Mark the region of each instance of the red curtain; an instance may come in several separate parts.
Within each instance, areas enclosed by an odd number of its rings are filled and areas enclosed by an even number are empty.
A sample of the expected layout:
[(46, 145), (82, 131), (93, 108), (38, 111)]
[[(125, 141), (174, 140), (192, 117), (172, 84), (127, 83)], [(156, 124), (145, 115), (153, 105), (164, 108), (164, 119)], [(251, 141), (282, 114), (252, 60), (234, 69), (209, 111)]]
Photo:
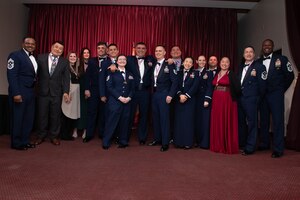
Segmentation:
[[(300, 56), (299, 52), (300, 36), (300, 15), (299, 11), (300, 7), (300, 2), (297, 0), (286, 0), (286, 10), (287, 30), (289, 42), (290, 50), (294, 61), (299, 72), (300, 70)], [(300, 151), (300, 125), (299, 121), (300, 117), (300, 82), (298, 79), (294, 92), (289, 119), (287, 130), (286, 144), (288, 148), (294, 149)]]
[(105, 41), (109, 43), (116, 43), (119, 47), (120, 53), (126, 54), (131, 54), (133, 43), (143, 41), (148, 45), (148, 53), (153, 55), (155, 46), (158, 44), (166, 45), (168, 56), (170, 48), (174, 45), (180, 45), (184, 57), (187, 56), (192, 56), (196, 59), (201, 53), (207, 56), (214, 55), (220, 58), (222, 56), (228, 56), (232, 61), (232, 66), (235, 66), (236, 61), (237, 35), (237, 16), (235, 11), (230, 9), (200, 8), (168, 7), (140, 6), (110, 6), (88, 5), (28, 5), (30, 9), (29, 28), (29, 34), (36, 38), (37, 42), (37, 53), (49, 52), (51, 43), (55, 40), (63, 40), (65, 43), (65, 54), (71, 49), (79, 52), (82, 47), (86, 46), (91, 49), (92, 55), (96, 55), (96, 43), (99, 41)]

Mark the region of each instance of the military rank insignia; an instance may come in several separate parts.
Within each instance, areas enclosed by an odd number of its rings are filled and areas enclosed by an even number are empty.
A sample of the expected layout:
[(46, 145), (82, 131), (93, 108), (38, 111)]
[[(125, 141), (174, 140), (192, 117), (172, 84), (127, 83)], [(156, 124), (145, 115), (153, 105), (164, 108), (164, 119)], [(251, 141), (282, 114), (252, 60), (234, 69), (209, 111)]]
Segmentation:
[(194, 79), (195, 76), (193, 71), (190, 75), (190, 78)]
[(261, 76), (262, 80), (266, 80), (267, 78), (267, 71), (263, 71), (265, 72), (262, 72)]
[(9, 69), (9, 70), (14, 68), (14, 61), (11, 57), (8, 61), (7, 69)]
[(290, 62), (288, 62), (286, 66), (287, 66), (287, 70), (290, 72), (294, 71), (293, 70), (292, 66)]
[(280, 59), (277, 59), (275, 62), (275, 66), (278, 71), (281, 67), (281, 63)]
[(256, 70), (254, 69), (252, 69), (251, 74), (251, 76), (256, 76)]
[(169, 73), (169, 69), (167, 65), (164, 69), (164, 73)]

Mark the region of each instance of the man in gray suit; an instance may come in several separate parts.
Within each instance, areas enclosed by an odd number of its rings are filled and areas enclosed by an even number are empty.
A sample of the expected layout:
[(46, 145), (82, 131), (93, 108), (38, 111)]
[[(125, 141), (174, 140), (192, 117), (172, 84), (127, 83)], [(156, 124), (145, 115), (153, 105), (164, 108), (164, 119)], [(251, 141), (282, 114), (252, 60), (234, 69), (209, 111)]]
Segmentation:
[(41, 144), (47, 136), (48, 132), (52, 144), (57, 145), (61, 144), (58, 138), (60, 127), (61, 113), (61, 109), (62, 97), (65, 102), (70, 102), (69, 94), (70, 80), (69, 64), (68, 60), (62, 57), (62, 55), (64, 48), (64, 43), (60, 41), (55, 41), (51, 47), (51, 52), (46, 54), (39, 55), (37, 60), (38, 64), (38, 72), (37, 70), (38, 84), (38, 138), (35, 143), (37, 145)]

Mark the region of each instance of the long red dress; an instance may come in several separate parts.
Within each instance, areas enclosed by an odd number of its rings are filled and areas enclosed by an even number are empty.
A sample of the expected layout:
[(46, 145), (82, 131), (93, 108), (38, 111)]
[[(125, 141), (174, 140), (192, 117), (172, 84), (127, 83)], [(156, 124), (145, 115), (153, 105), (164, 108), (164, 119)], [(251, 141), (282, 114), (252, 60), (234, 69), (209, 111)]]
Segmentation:
[[(230, 93), (229, 86), (230, 83), (228, 73), (227, 73), (218, 80), (218, 75), (217, 73), (212, 82), (214, 87), (217, 85), (222, 87), (223, 90), (214, 90), (212, 100), (211, 120), (210, 131), (210, 150), (216, 152), (231, 154), (237, 153), (239, 152), (238, 137), (238, 121), (237, 102), (233, 101)], [(225, 85), (226, 89), (224, 89)]]

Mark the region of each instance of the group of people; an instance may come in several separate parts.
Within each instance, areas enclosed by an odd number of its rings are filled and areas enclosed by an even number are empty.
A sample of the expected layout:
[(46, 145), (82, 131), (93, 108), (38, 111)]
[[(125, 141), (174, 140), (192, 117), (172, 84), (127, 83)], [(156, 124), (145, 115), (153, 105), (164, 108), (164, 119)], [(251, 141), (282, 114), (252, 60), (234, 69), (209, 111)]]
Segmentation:
[[(273, 53), (274, 44), (272, 40), (266, 39), (262, 44), (262, 56), (255, 61), (255, 49), (251, 46), (247, 46), (244, 50), (242, 63), (239, 67), (239, 71), (235, 74), (231, 69), (229, 57), (221, 57), (219, 67), (217, 56), (209, 56), (208, 65), (204, 55), (200, 55), (195, 62), (193, 57), (182, 58), (180, 46), (173, 46), (171, 50), (171, 58), (167, 58), (165, 46), (161, 45), (155, 46), (155, 56), (147, 55), (147, 45), (141, 41), (135, 45), (135, 55), (127, 56), (119, 53), (117, 44), (107, 44), (103, 42), (97, 43), (97, 56), (92, 58), (89, 48), (83, 48), (78, 59), (76, 52), (70, 51), (66, 58), (62, 57), (64, 46), (63, 42), (57, 40), (52, 44), (50, 53), (38, 55), (37, 60), (32, 54), (35, 49), (35, 39), (27, 36), (23, 41), (23, 48), (10, 54), (8, 58), (7, 73), (9, 85), (9, 99), (11, 111), (11, 148), (19, 150), (26, 150), (42, 143), (48, 135), (53, 145), (60, 145), (60, 139), (71, 140), (78, 136), (78, 130), (82, 130), (83, 143), (86, 143), (93, 139), (96, 131), (98, 136), (102, 139), (102, 148), (106, 150), (110, 148), (115, 139), (120, 149), (128, 146), (137, 111), (138, 110), (138, 127), (136, 132), (140, 145), (146, 145), (150, 121), (153, 128), (153, 140), (147, 145), (152, 146), (160, 145), (160, 151), (167, 151), (171, 142), (178, 148), (188, 149), (196, 147), (229, 154), (239, 153), (241, 148), (242, 155), (251, 155), (257, 150), (267, 150), (272, 147), (273, 151), (271, 157), (276, 158), (283, 156), (284, 146), (284, 95), (294, 78), (293, 69), (287, 57)], [(37, 88), (37, 102), (38, 137), (34, 144), (30, 142), (29, 137), (33, 127), (35, 103), (35, 84)], [(273, 127), (271, 143), (269, 129), (271, 112)], [(260, 125), (258, 121), (258, 114), (260, 114)], [(151, 121), (148, 116), (153, 116)], [(260, 126), (260, 134), (257, 133)]]

